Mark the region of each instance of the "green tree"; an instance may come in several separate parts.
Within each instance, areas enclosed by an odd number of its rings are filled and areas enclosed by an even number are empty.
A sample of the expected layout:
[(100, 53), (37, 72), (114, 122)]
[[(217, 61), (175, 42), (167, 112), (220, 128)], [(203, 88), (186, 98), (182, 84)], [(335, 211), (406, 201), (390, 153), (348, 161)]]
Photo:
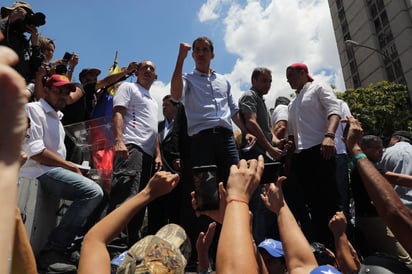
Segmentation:
[(365, 134), (371, 134), (387, 138), (396, 130), (412, 130), (412, 124), (408, 93), (407, 87), (403, 85), (386, 81), (382, 81), (374, 85), (372, 84), (365, 88), (361, 87), (356, 89), (349, 89), (344, 93), (338, 93), (337, 96), (347, 102), (353, 116), (357, 118), (362, 124)]

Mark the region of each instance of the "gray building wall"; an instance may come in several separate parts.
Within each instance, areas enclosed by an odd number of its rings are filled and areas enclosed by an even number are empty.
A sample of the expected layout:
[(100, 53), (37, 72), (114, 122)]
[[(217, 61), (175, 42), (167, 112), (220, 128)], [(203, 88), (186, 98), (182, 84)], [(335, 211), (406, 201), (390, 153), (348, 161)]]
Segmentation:
[[(412, 0), (328, 0), (340, 59), (344, 77), (346, 88), (355, 88), (359, 86), (364, 86), (384, 80), (394, 81), (402, 83), (407, 85), (410, 92), (412, 88)], [(355, 46), (345, 43), (345, 40), (352, 40), (357, 42), (361, 46)], [(375, 14), (371, 11), (376, 10)]]

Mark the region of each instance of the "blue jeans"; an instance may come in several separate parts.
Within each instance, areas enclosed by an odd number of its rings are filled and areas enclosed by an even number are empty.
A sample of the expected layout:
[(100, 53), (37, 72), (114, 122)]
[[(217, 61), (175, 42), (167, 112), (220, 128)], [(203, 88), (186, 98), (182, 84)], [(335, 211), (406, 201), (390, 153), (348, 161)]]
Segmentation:
[(72, 201), (72, 204), (68, 208), (61, 220), (59, 224), (50, 234), (46, 245), (46, 249), (63, 250), (67, 249), (71, 244), (77, 234), (81, 231), (87, 220), (90, 214), (92, 214), (103, 198), (103, 190), (97, 183), (90, 179), (76, 173), (60, 167), (57, 167), (36, 178), (38, 179), (43, 190), (50, 195), (63, 199)]

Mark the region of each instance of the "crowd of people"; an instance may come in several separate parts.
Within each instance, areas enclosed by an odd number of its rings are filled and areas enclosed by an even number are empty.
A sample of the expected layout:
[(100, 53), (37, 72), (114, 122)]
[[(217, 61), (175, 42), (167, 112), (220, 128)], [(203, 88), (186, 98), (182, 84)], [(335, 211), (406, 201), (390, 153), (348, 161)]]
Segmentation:
[[(412, 135), (403, 129), (393, 133), (386, 149), (380, 136), (364, 135), (360, 121), (352, 117), (347, 103), (337, 98), (331, 87), (315, 80), (310, 74), (306, 63), (293, 63), (285, 69), (286, 78), (295, 94), (292, 98), (278, 97), (272, 114), (268, 111), (264, 98), (271, 88), (272, 72), (267, 67), (257, 67), (251, 73), (251, 86), (236, 103), (227, 78), (210, 68), (214, 55), (214, 44), (208, 37), (200, 36), (190, 44), (181, 42), (171, 82), (170, 95), (164, 96), (162, 107), (164, 120), (157, 121), (158, 105), (149, 91), (157, 77), (156, 66), (151, 60), (133, 61), (126, 67), (99, 80), (100, 70), (86, 67), (79, 74), (80, 83), (73, 83), (71, 79), (79, 60), (78, 54), (69, 54), (61, 60), (53, 61), (54, 41), (38, 35), (38, 27), (44, 24), (44, 14), (35, 12), (28, 2), (19, 1), (1, 9), (0, 37), (0, 95), (8, 102), (0, 111), (2, 135), (0, 139), (0, 219), (0, 241), (4, 248), (0, 250), (0, 273), (182, 273), (187, 272), (216, 273), (412, 273), (412, 210)], [(72, 201), (38, 254), (33, 253), (16, 201), (18, 177), (36, 178), (43, 191), (60, 199)], [(113, 145), (106, 157), (110, 157), (111, 179), (105, 183), (93, 181), (79, 165), (83, 159), (76, 152), (76, 144), (66, 137), (64, 125), (87, 121), (108, 116), (112, 118)], [(183, 73), (183, 65), (190, 52), (196, 66), (192, 72)], [(194, 178), (194, 171), (207, 170), (204, 181)], [(201, 196), (216, 198), (217, 204), (205, 203)], [(123, 81), (132, 74), (137, 75), (136, 83)], [(113, 95), (107, 89), (121, 82)], [(240, 137), (234, 136), (234, 123), (240, 130)], [(265, 174), (274, 162), (278, 170)]]

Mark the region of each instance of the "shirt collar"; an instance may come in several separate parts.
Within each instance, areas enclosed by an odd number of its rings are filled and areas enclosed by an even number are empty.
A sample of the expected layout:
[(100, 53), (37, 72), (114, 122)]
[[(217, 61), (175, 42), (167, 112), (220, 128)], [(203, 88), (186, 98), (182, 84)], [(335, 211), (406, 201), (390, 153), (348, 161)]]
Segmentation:
[(260, 94), (255, 88), (251, 87), (250, 90), (252, 91), (258, 96), (263, 99), (263, 95)]
[(47, 101), (42, 98), (39, 101), (46, 114), (47, 113), (55, 113), (59, 119), (60, 120), (62, 119), (63, 115), (64, 114), (60, 111), (56, 111)]
[(303, 92), (301, 91), (305, 91), (313, 82), (314, 81), (309, 81), (305, 83), (301, 90), (297, 91), (296, 89), (296, 94), (299, 94)]
[(149, 90), (148, 90), (138, 83), (135, 83), (140, 87), (139, 89), (141, 93), (145, 96), (149, 98), (152, 98), (150, 94)]
[[(209, 77), (209, 74), (201, 72), (195, 68), (193, 72), (196, 76), (197, 75), (204, 77)], [(215, 74), (215, 70), (211, 69), (210, 70), (211, 75), (214, 74)]]

